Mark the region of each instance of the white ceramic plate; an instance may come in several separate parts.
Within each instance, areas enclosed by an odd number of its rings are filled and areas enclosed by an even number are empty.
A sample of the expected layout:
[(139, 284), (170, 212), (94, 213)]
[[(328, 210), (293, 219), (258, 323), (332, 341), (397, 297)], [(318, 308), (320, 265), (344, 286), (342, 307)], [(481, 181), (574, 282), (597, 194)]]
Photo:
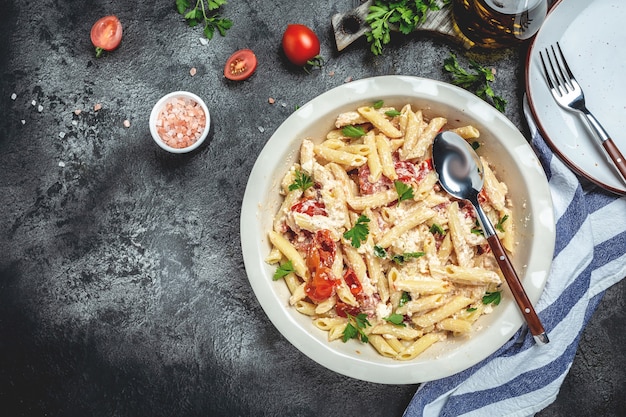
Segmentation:
[(626, 2), (613, 0), (582, 1), (578, 0), (562, 0), (552, 9), (530, 48), (527, 62), (526, 75), (527, 94), (531, 111), (543, 136), (555, 152), (575, 171), (604, 188), (620, 194), (626, 194), (626, 185), (605, 155), (600, 145), (589, 132), (580, 116), (559, 107), (550, 94), (542, 70), (539, 52), (558, 41), (573, 73), (584, 91), (588, 108), (600, 121), (622, 153), (626, 154), (626, 78), (624, 74), (626, 59)]
[(508, 184), (514, 204), (520, 243), (513, 261), (532, 302), (538, 300), (547, 279), (554, 247), (555, 231), (552, 203), (545, 175), (535, 155), (525, 139), (510, 121), (492, 107), (472, 94), (449, 84), (421, 78), (402, 76), (384, 76), (356, 81), (339, 86), (317, 97), (293, 113), (274, 133), (261, 152), (250, 175), (243, 201), (241, 216), (241, 232), (243, 257), (250, 283), (262, 307), (276, 328), (303, 353), (327, 368), (348, 376), (372, 382), (392, 384), (412, 384), (446, 377), (472, 366), (502, 346), (520, 328), (523, 319), (510, 293), (505, 289), (503, 300), (494, 313), (480, 318), (477, 331), (469, 338), (454, 339), (435, 345), (411, 362), (401, 362), (382, 357), (369, 346), (355, 340), (327, 342), (327, 333), (314, 327), (310, 318), (299, 313), (288, 305), (289, 292), (284, 282), (271, 280), (275, 269), (263, 262), (271, 249), (267, 234), (271, 230), (273, 217), (281, 202), (278, 191), (281, 180), (291, 164), (296, 160), (303, 138), (323, 138), (334, 126), (337, 114), (383, 99), (386, 105), (401, 106), (409, 102), (416, 109), (425, 109), (425, 116), (445, 115), (452, 125), (473, 124), (481, 130), (481, 151), (495, 166), (500, 177)]

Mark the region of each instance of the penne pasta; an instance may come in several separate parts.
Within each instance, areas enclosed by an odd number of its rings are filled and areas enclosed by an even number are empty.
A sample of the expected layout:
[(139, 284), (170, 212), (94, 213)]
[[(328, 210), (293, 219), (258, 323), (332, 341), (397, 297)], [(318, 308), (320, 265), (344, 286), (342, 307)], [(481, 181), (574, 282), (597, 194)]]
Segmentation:
[[(403, 361), (415, 359), (431, 346), (450, 337), (465, 337), (481, 327), (476, 322), (495, 308), (481, 304), (485, 293), (497, 291), (503, 280), (498, 265), (476, 225), (473, 211), (441, 190), (431, 163), (432, 143), (436, 134), (447, 126), (446, 117), (426, 117), (430, 110), (413, 108), (406, 103), (398, 113), (393, 107), (376, 108), (365, 106), (338, 115), (334, 128), (318, 139), (304, 139), (296, 162), (289, 166), (277, 187), (282, 200), (268, 232), (270, 246), (265, 262), (277, 267), (275, 279), (283, 279), (290, 295), (286, 302), (299, 313), (309, 317), (315, 328), (327, 333), (328, 342), (363, 343), (383, 357)], [(487, 161), (483, 159), (485, 178), (484, 207), (507, 251), (511, 254), (515, 244), (514, 211), (509, 198), (507, 185), (500, 181)], [(468, 140), (479, 138), (480, 132), (472, 124), (451, 129)]]

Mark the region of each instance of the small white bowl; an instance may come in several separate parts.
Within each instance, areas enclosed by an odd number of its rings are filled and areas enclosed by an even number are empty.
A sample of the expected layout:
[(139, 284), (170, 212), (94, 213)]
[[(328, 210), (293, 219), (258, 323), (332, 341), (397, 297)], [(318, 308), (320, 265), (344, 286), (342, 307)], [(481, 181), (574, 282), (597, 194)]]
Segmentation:
[[(199, 97), (192, 93), (184, 91), (176, 91), (165, 95), (156, 103), (152, 110), (149, 121), (149, 126), (151, 134), (155, 142), (163, 149), (172, 153), (185, 153), (190, 152), (198, 148), (203, 143), (207, 136), (210, 128), (210, 113), (204, 101)], [(173, 147), (166, 144), (157, 131), (157, 121), (161, 111), (167, 102), (178, 98), (185, 98), (194, 101), (200, 105), (204, 112), (206, 121), (205, 122), (205, 126), (199, 138), (192, 144), (186, 147), (180, 148)]]

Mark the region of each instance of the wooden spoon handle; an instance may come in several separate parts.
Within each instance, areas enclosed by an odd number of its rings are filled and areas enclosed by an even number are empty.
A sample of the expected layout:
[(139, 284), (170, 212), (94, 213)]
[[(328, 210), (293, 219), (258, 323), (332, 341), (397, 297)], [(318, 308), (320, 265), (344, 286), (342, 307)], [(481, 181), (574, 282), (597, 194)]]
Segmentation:
[(549, 342), (548, 338), (541, 322), (535, 311), (533, 306), (526, 293), (509, 258), (508, 257), (502, 244), (497, 235), (493, 235), (487, 238), (489, 244), (492, 251), (512, 293), (527, 323), (531, 333), (539, 343), (544, 344)]

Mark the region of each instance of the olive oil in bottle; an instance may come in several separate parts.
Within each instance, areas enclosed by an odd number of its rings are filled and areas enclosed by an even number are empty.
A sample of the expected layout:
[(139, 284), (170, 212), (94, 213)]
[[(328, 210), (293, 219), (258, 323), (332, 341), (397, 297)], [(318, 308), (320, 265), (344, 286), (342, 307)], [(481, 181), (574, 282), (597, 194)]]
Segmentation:
[(475, 47), (488, 48), (510, 47), (523, 42), (531, 38), (536, 34), (544, 20), (548, 9), (547, 0), (453, 0), (453, 8), (452, 12), (455, 30), (462, 40), (467, 48)]

